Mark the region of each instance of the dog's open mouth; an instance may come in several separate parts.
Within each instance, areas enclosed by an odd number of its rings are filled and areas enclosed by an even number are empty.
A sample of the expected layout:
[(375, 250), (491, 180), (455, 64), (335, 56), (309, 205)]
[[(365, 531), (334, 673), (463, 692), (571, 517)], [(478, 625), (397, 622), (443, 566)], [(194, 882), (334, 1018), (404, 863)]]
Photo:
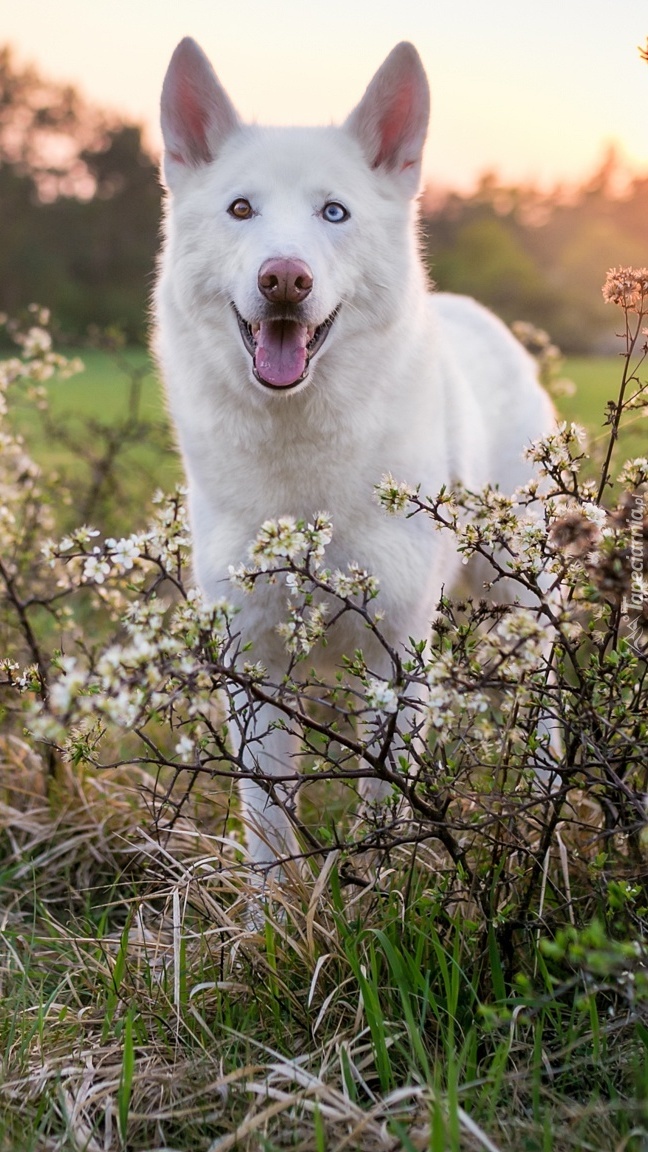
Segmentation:
[(232, 303), (244, 344), (252, 357), (254, 375), (265, 386), (280, 389), (290, 389), (304, 380), (308, 374), (311, 359), (321, 348), (339, 311), (339, 305), (319, 326), (311, 327), (291, 318), (270, 319), (252, 323), (246, 321)]

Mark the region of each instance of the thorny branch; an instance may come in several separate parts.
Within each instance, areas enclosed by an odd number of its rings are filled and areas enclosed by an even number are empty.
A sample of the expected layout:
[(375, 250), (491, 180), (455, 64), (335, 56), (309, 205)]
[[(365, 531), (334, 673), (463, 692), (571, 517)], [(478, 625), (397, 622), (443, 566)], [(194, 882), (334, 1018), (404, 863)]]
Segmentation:
[[(537, 919), (539, 894), (560, 835), (623, 846), (645, 822), (648, 752), (645, 610), (633, 600), (637, 549), (647, 547), (645, 496), (648, 460), (630, 461), (621, 472), (617, 504), (606, 510), (600, 501), (611, 492), (612, 459), (625, 413), (646, 403), (646, 387), (637, 376), (647, 349), (638, 350), (648, 290), (644, 271), (616, 270), (606, 284), (607, 297), (624, 308), (626, 349), (619, 395), (610, 407), (610, 438), (598, 483), (583, 478), (584, 453), (579, 430), (565, 424), (529, 450), (542, 478), (510, 497), (491, 489), (422, 495), (387, 475), (375, 492), (387, 513), (426, 516), (432, 529), (452, 534), (461, 555), (490, 565), (490, 581), (478, 602), (442, 597), (430, 639), (401, 652), (390, 643), (381, 617), (378, 582), (355, 564), (342, 573), (326, 569), (326, 547), (336, 527), (320, 516), (311, 525), (286, 518), (264, 524), (233, 581), (250, 596), (268, 579), (286, 587), (286, 665), (279, 678), (257, 664), (228, 601), (208, 605), (187, 580), (190, 542), (182, 491), (156, 500), (150, 525), (119, 539), (85, 526), (55, 538), (62, 485), (51, 485), (28, 460), (23, 443), (7, 429), (0, 484), (14, 495), (11, 516), (1, 520), (0, 575), (5, 636), (16, 637), (0, 664), (2, 703), (11, 724), (48, 749), (53, 764), (69, 758), (96, 771), (129, 763), (151, 769), (151, 826), (161, 838), (177, 825), (193, 789), (251, 777), (287, 812), (301, 840), (301, 861), (316, 869), (333, 852), (358, 865), (347, 881), (360, 885), (368, 853), (372, 867), (411, 852), (411, 870), (422, 845), (434, 851), (445, 898), (478, 906), (484, 919), (513, 927)], [(298, 805), (311, 786), (354, 789), (369, 776), (390, 786), (387, 800), (364, 809), (362, 821), (305, 817)], [(369, 648), (383, 657), (379, 675), (364, 652), (349, 653), (333, 683), (309, 672), (309, 655), (347, 613), (359, 617)], [(33, 386), (64, 368), (40, 322), (19, 338), (23, 354), (2, 366), (0, 391)], [(266, 734), (250, 723), (262, 704), (291, 732), (299, 750), (279, 774), (263, 776), (257, 754)], [(119, 437), (107, 436), (101, 461), (90, 451), (86, 495), (96, 509), (99, 490), (108, 491), (120, 463)], [(126, 445), (140, 429), (139, 376), (133, 378), (120, 435)], [(563, 750), (547, 747), (538, 725), (544, 718), (563, 731)], [(521, 603), (494, 603), (491, 594), (504, 579), (516, 587)], [(239, 733), (235, 753), (226, 730), (226, 721)], [(558, 901), (559, 873), (550, 888)]]

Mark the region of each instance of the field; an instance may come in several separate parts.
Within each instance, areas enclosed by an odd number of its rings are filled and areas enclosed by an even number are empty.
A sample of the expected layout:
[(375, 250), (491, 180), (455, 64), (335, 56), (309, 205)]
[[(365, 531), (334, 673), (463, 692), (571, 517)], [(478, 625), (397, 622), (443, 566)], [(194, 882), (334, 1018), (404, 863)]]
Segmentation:
[[(142, 383), (141, 408), (143, 416), (153, 420), (164, 418), (165, 409), (154, 366), (145, 350), (132, 348), (114, 353), (93, 349), (66, 349), (66, 356), (82, 358), (85, 366), (85, 372), (50, 386), (50, 403), (55, 414), (68, 418), (89, 417), (107, 421), (115, 420), (122, 415), (127, 404), (132, 372), (141, 374)], [(599, 423), (607, 399), (616, 392), (621, 368), (621, 359), (614, 357), (581, 357), (567, 359), (559, 373), (576, 384), (576, 395), (560, 397), (559, 404), (561, 415), (569, 419), (578, 419), (592, 429)], [(23, 426), (26, 432), (34, 423), (23, 415)]]
[[(575, 384), (576, 390), (573, 396), (560, 396), (555, 399), (560, 415), (565, 419), (579, 422), (587, 429), (589, 450), (594, 457), (599, 456), (607, 440), (608, 430), (603, 423), (606, 403), (617, 395), (623, 366), (621, 357), (567, 358), (560, 374)], [(644, 414), (640, 412), (624, 423), (619, 442), (618, 457), (624, 459), (645, 454), (648, 442), (648, 427)]]
[[(145, 349), (129, 348), (112, 352), (92, 348), (88, 349), (65, 349), (65, 356), (82, 360), (85, 370), (64, 380), (55, 380), (46, 388), (52, 419), (65, 427), (71, 440), (80, 429), (87, 433), (88, 421), (104, 426), (114, 426), (135, 412), (141, 423), (156, 428), (167, 424), (165, 405), (154, 364)], [(17, 425), (38, 458), (47, 466), (69, 460), (69, 451), (47, 435), (38, 411), (26, 402), (17, 412)], [(169, 483), (179, 476), (171, 462), (160, 457), (159, 446), (153, 437), (153, 445), (140, 441), (134, 447), (134, 457), (146, 468), (155, 456), (163, 478), (166, 474), (165, 468), (169, 467)]]
[[(52, 418), (59, 428), (65, 429), (69, 442), (83, 452), (88, 450), (87, 421), (106, 429), (126, 422), (135, 405), (144, 435), (137, 434), (124, 456), (124, 464), (132, 476), (132, 484), (140, 487), (143, 499), (152, 490), (151, 485), (169, 488), (181, 477), (181, 471), (168, 428), (164, 400), (154, 366), (144, 350), (129, 349), (113, 353), (96, 350), (71, 349), (66, 354), (81, 357), (85, 365), (84, 373), (50, 385), (49, 399)], [(616, 357), (580, 357), (566, 360), (559, 374), (577, 387), (573, 395), (556, 394), (555, 400), (560, 416), (580, 423), (588, 430), (590, 451), (595, 459), (607, 441), (607, 431), (602, 422), (606, 402), (617, 394), (623, 360)], [(25, 436), (37, 460), (45, 465), (73, 467), (74, 449), (59, 444), (32, 406), (25, 404), (17, 414), (16, 425)], [(624, 422), (618, 454), (624, 458), (645, 453), (647, 434), (643, 416), (639, 413), (633, 420)]]
[[(567, 773), (560, 798), (538, 792), (523, 743), (512, 773), (495, 760), (461, 777), (445, 840), (433, 834), (388, 848), (379, 880), (367, 881), (340, 844), (332, 804), (313, 828), (327, 849), (307, 881), (296, 871), (268, 902), (265, 919), (254, 918), (259, 899), (243, 855), (231, 778), (174, 763), (174, 748), (201, 690), (190, 661), (184, 690), (179, 663), (168, 713), (158, 699), (145, 732), (149, 760), (130, 732), (116, 737), (100, 712), (71, 732), (55, 764), (45, 743), (16, 722), (0, 735), (0, 1152), (528, 1152), (645, 1152), (648, 1147), (648, 985), (646, 956), (645, 719), (632, 713), (646, 687), (627, 648), (617, 646), (618, 616), (614, 616), (598, 658), (605, 674), (580, 700), (583, 733), (611, 759), (608, 775), (597, 765), (576, 789)], [(84, 522), (125, 534), (149, 522), (152, 492), (182, 479), (159, 386), (145, 351), (82, 351), (86, 372), (48, 386), (49, 409), (39, 407), (38, 393), (24, 391), (10, 417), (46, 475), (54, 475), (51, 535)], [(605, 403), (618, 394), (620, 359), (568, 359), (561, 373), (576, 384), (575, 394), (556, 396), (560, 414), (586, 425), (594, 457), (603, 452)], [(102, 576), (94, 588), (82, 587), (67, 622), (89, 666), (98, 663), (103, 629), (122, 638), (116, 587), (107, 592)], [(71, 654), (73, 641), (53, 609), (60, 587), (28, 607), (57, 669)], [(9, 566), (7, 610), (0, 634), (9, 652), (25, 605)], [(617, 463), (646, 450), (645, 426), (633, 419), (622, 434)], [(470, 741), (468, 728), (439, 752), (448, 773)], [(468, 670), (475, 668), (473, 639), (459, 620)], [(135, 670), (145, 684), (158, 658), (153, 651)], [(563, 674), (566, 696), (580, 670), (577, 662)], [(491, 744), (506, 727), (495, 705)], [(134, 593), (130, 569), (120, 575), (125, 597)], [(24, 586), (31, 590), (31, 557), (24, 555)], [(171, 572), (181, 590), (180, 562)]]
[[(170, 490), (181, 480), (181, 468), (168, 423), (163, 397), (153, 364), (144, 349), (130, 348), (111, 352), (95, 349), (66, 349), (68, 358), (80, 357), (86, 370), (69, 378), (52, 382), (47, 389), (48, 411), (41, 411), (31, 396), (21, 395), (11, 414), (12, 424), (24, 437), (36, 461), (47, 470), (58, 469), (63, 479), (83, 488), (87, 495), (86, 506), (74, 509), (68, 521), (63, 513), (61, 523), (70, 528), (75, 517), (78, 522), (98, 521), (103, 529), (127, 532), (143, 525), (152, 493), (157, 489)], [(113, 468), (114, 459), (119, 458), (119, 468)]]

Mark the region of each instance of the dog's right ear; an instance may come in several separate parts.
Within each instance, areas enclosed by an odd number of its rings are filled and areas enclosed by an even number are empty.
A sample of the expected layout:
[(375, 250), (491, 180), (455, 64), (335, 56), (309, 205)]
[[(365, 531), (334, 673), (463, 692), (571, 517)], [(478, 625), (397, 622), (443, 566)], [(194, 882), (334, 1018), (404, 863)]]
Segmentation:
[(164, 175), (167, 186), (174, 188), (187, 170), (201, 167), (214, 159), (223, 141), (240, 123), (238, 114), (217, 78), (207, 57), (192, 38), (186, 37), (177, 46), (171, 59), (163, 84), (161, 99), (161, 125), (165, 148), (164, 161)]

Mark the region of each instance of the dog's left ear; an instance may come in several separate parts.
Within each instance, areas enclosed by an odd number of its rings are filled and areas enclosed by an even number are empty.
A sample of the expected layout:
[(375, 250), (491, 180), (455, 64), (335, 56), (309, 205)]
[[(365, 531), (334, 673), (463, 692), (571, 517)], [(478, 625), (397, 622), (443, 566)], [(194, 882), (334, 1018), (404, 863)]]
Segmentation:
[(371, 81), (362, 99), (345, 122), (345, 128), (359, 140), (372, 168), (381, 168), (392, 173), (410, 197), (419, 192), (422, 152), (428, 125), (430, 105), (429, 85), (420, 57), (412, 44), (403, 41), (393, 49)]

